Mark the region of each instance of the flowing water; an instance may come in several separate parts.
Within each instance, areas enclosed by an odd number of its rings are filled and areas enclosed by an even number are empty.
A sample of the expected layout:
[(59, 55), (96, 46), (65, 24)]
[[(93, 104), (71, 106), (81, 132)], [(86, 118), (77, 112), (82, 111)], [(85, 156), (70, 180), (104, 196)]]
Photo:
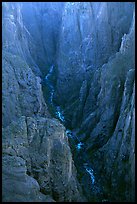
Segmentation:
[[(84, 150), (85, 146), (85, 145), (80, 139), (75, 131), (68, 129), (66, 129), (66, 136), (68, 137), (70, 145), (72, 151), (73, 157), (78, 173), (79, 176), (81, 174), (86, 176), (83, 177), (87, 178), (89, 187), (88, 188), (88, 194), (92, 194), (95, 191), (100, 191), (100, 188), (98, 187), (97, 186), (96, 178), (94, 170)], [(49, 70), (48, 74), (45, 76), (43, 86), (47, 88), (46, 89), (48, 93), (48, 97), (47, 99), (46, 97), (46, 102), (48, 98), (48, 102), (49, 103), (47, 103), (50, 109), (52, 107), (54, 117), (60, 120), (63, 124), (65, 123), (65, 119), (63, 110), (62, 109), (59, 105), (55, 105), (54, 100), (54, 95), (55, 91), (54, 84), (52, 78), (52, 77), (54, 73), (54, 65), (52, 65)], [(87, 187), (84, 183), (85, 187), (86, 189)], [(106, 202), (104, 201), (102, 200), (102, 202)]]

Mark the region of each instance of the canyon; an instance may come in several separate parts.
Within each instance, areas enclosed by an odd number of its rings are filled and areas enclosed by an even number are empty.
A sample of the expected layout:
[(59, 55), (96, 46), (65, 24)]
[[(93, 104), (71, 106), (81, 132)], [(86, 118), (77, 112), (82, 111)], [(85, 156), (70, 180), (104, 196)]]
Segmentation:
[(135, 196), (135, 15), (134, 2), (2, 2), (2, 9), (2, 196), (3, 202), (125, 202), (135, 202)]

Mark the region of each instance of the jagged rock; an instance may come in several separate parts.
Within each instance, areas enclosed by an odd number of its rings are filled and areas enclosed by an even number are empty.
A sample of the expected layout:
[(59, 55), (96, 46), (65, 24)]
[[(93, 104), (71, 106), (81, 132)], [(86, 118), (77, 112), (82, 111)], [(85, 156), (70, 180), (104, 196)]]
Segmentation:
[[(8, 52), (3, 51), (2, 66), (2, 79), (3, 77), (2, 84), (2, 99), (3, 103), (2, 104), (3, 122), (3, 126), (5, 126), (9, 124), (12, 120), (16, 120), (19, 117), (23, 115), (29, 116), (37, 114), (46, 115), (44, 114), (49, 115), (47, 109), (42, 93), (40, 81), (41, 81), (40, 78), (35, 76), (32, 71), (21, 57), (12, 54)], [(8, 116), (7, 114), (8, 111)]]
[[(134, 154), (134, 129), (135, 131), (134, 122), (134, 75), (134, 66), (135, 68), (134, 59), (135, 58), (134, 51), (135, 47), (134, 14), (129, 31), (129, 33), (123, 36), (119, 52), (109, 58), (108, 62), (94, 72), (93, 77), (91, 75), (91, 86), (84, 109), (84, 114), (82, 119), (79, 117), (82, 122), (80, 129), (77, 134), (81, 140), (85, 142), (85, 147), (91, 163), (94, 167), (99, 184), (105, 197), (110, 201), (134, 201), (135, 184), (134, 170), (135, 161)], [(97, 200), (99, 195), (101, 201), (101, 191), (98, 196), (97, 189), (94, 194)], [(83, 179), (82, 184), (85, 185), (86, 175), (83, 175)], [(76, 157), (75, 161), (79, 166), (80, 161), (77, 161), (79, 157)], [(92, 193), (87, 192), (87, 197)], [(84, 191), (86, 192), (86, 186)], [(85, 156), (83, 152), (83, 157)]]
[(3, 202), (48, 202), (53, 202), (54, 200), (47, 196), (46, 196), (40, 192), (40, 188), (38, 182), (33, 178), (27, 175), (26, 172), (25, 160), (20, 157), (16, 156), (4, 155), (2, 161), (3, 165), (2, 169), (3, 173), (2, 178), (3, 182)]
[(73, 116), (74, 109), (77, 110), (77, 105), (73, 106), (73, 112), (67, 107), (71, 106), (78, 98), (80, 89), (84, 80), (88, 78), (93, 70), (95, 70), (101, 66), (108, 61), (109, 57), (116, 53), (119, 49), (122, 37), (124, 33), (128, 33), (129, 29), (132, 19), (133, 7), (132, 3), (127, 4), (123, 2), (91, 2), (76, 2), (72, 3), (67, 1), (64, 8), (62, 23), (62, 28), (60, 36), (60, 42), (58, 58), (58, 69), (57, 92), (57, 100), (66, 108), (68, 108), (68, 115)]
[(32, 39), (28, 41), (29, 47), (30, 52), (33, 59), (39, 67), (41, 71), (43, 76), (47, 73), (50, 66), (54, 64), (56, 64), (56, 58), (58, 46), (58, 39), (60, 32), (61, 21), (62, 15), (62, 11), (64, 6), (64, 2), (27, 2), (29, 3), (22, 2), (21, 6), (21, 10), (22, 18), (24, 25), (30, 34), (31, 38)]
[[(134, 175), (134, 167), (135, 163), (134, 152), (134, 139), (135, 134), (134, 113), (135, 109), (134, 108), (135, 87), (134, 82), (135, 73), (134, 66), (134, 42), (135, 38), (134, 33), (134, 27), (131, 27), (130, 32), (123, 38), (124, 44), (122, 41), (120, 50), (115, 57), (102, 67), (101, 74), (101, 90), (97, 100), (99, 108), (100, 114), (100, 118), (99, 123), (95, 124), (95, 128), (91, 131), (90, 136), (86, 141), (87, 145), (87, 149), (90, 153), (90, 158), (100, 178), (99, 179), (100, 184), (103, 185), (103, 191), (107, 196), (109, 200), (122, 201), (134, 201), (135, 184)], [(134, 26), (134, 16), (132, 25)]]
[(29, 46), (31, 45), (31, 49), (36, 49), (35, 46), (34, 40), (30, 35), (30, 34), (26, 28), (22, 20), (22, 15), (20, 11), (21, 9), (21, 5), (17, 3), (14, 4), (9, 2), (10, 3), (3, 2), (2, 6), (3, 10), (2, 15), (2, 23), (3, 27), (2, 32), (2, 45), (4, 50), (14, 55), (20, 56), (22, 59), (24, 61), (30, 66), (34, 73), (38, 76), (42, 76), (39, 68), (34, 59), (31, 55), (30, 48)]
[(28, 137), (33, 137), (32, 141), (31, 141), (29, 150), (31, 159), (32, 171), (33, 176), (36, 177), (41, 187), (42, 192), (52, 195), (55, 200), (60, 201), (81, 201), (82, 199), (81, 195), (79, 194), (80, 188), (76, 178), (76, 171), (73, 162), (72, 158), (71, 151), (68, 144), (67, 138), (64, 132), (64, 128), (57, 120), (53, 119), (38, 118), (36, 121), (34, 118), (27, 118), (27, 124), (29, 124), (28, 129)]
[[(3, 129), (3, 196), (4, 194), (3, 201), (42, 201), (40, 202), (49, 201), (45, 195), (49, 195), (57, 201), (81, 201), (85, 199), (82, 196), (82, 191), (80, 186), (77, 180), (76, 174), (76, 170), (74, 165), (71, 153), (65, 132), (64, 133), (65, 128), (60, 124), (58, 120), (54, 119), (49, 119), (40, 117), (34, 118), (22, 116), (17, 122), (12, 122), (10, 125)], [(8, 165), (10, 167), (6, 170)], [(19, 194), (21, 196), (15, 196)], [(8, 195), (6, 199), (6, 194)]]

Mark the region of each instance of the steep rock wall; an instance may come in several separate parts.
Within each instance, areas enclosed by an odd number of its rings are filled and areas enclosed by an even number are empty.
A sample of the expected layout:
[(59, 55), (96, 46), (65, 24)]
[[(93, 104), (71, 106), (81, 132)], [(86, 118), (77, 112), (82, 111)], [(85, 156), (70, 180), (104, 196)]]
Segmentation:
[(29, 50), (29, 39), (32, 39), (24, 25), (22, 20), (21, 5), (18, 3), (3, 3), (3, 48), (2, 63), (2, 97), (3, 128), (2, 132), (3, 152), (3, 165), (2, 169), (3, 177), (3, 201), (6, 202), (41, 202), (64, 201), (80, 201), (84, 199), (81, 188), (78, 182), (76, 170), (73, 161), (71, 153), (65, 132), (65, 128), (60, 124), (58, 120), (51, 118), (44, 100), (41, 85), (41, 80), (39, 76), (38, 70), (41, 70), (29, 59), (33, 59)]
[(3, 197), (3, 201), (21, 201), (25, 202), (27, 201), (32, 202), (37, 201), (41, 202), (64, 201), (84, 201), (82, 194), (81, 188), (77, 180), (76, 175), (76, 171), (75, 167), (73, 163), (71, 152), (68, 144), (67, 137), (65, 133), (65, 128), (60, 124), (58, 120), (39, 117), (35, 118), (22, 116), (23, 117), (18, 118), (18, 122), (13, 121), (10, 125), (3, 129)]
[[(124, 36), (119, 50), (114, 57), (109, 59), (108, 63), (104, 64), (101, 69), (97, 70), (95, 73), (93, 83), (94, 86), (90, 100), (93, 105), (90, 110), (91, 112), (87, 118), (85, 115), (85, 118), (77, 135), (79, 134), (80, 141), (84, 143), (87, 153), (97, 175), (98, 182), (103, 188), (104, 196), (110, 201), (134, 201), (135, 197), (135, 149), (135, 109), (134, 105), (135, 91), (135, 30), (135, 17), (133, 13), (133, 17), (129, 33)], [(99, 92), (96, 91), (97, 86), (94, 85), (98, 82)]]
[(17, 54), (21, 56), (30, 65), (33, 72), (37, 75), (43, 77), (47, 73), (49, 68), (52, 64), (56, 64), (56, 54), (58, 47), (58, 37), (60, 29), (62, 13), (62, 10), (64, 6), (64, 2), (57, 2), (59, 3), (53, 2), (30, 2), (26, 3), (24, 2), (18, 3), (18, 2), (14, 4), (9, 2), (8, 4), (4, 3), (2, 4), (3, 8), (2, 12), (3, 30), (3, 44), (5, 48), (7, 47), (13, 54)]
[(31, 69), (28, 65), (20, 56), (11, 54), (12, 53), (5, 51), (3, 48), (2, 69), (2, 102), (3, 126), (7, 126), (12, 120), (16, 120), (22, 115), (30, 116), (35, 115), (45, 115), (50, 116), (50, 114), (48, 113), (46, 104), (45, 104), (41, 88), (41, 81), (40, 77), (36, 77), (33, 73)]
[[(134, 201), (135, 197), (135, 164), (135, 104), (135, 75), (134, 62), (135, 36), (134, 17), (133, 19), (133, 23), (130, 30), (130, 33), (124, 36), (119, 53), (117, 53), (116, 58), (109, 63), (107, 65), (109, 69), (113, 68), (113, 72), (116, 68), (115, 63), (118, 57), (119, 67), (119, 72), (118, 74), (121, 79), (124, 79), (123, 83), (123, 90), (120, 95), (119, 98), (121, 97), (121, 103), (119, 102), (118, 106), (120, 106), (116, 108), (117, 115), (113, 133), (112, 133), (110, 138), (106, 144), (93, 153), (91, 157), (95, 167), (99, 170), (99, 174), (102, 178), (103, 182), (107, 185), (107, 188), (112, 189), (110, 195), (112, 200), (130, 201)], [(88, 147), (91, 151), (94, 150), (94, 145), (96, 146), (97, 143), (103, 143), (104, 138), (108, 134), (100, 130), (101, 135), (103, 136), (99, 135), (97, 140), (93, 130), (90, 135), (90, 139), (87, 140)], [(111, 119), (106, 121), (105, 126), (109, 123), (110, 124)], [(113, 100), (112, 95), (116, 91), (111, 92), (111, 100)], [(120, 88), (121, 84), (115, 87)], [(111, 84), (114, 82), (110, 78)], [(112, 109), (107, 112), (112, 113)], [(107, 174), (107, 177), (104, 177), (104, 174)], [(120, 65), (122, 69), (120, 73)], [(116, 90), (117, 93), (121, 91)], [(109, 115), (105, 113), (105, 116)], [(120, 63), (121, 61), (122, 58), (122, 64)], [(102, 140), (99, 142), (100, 138)], [(99, 163), (96, 161), (100, 161)]]
[(21, 9), (21, 5), (18, 3), (14, 4), (9, 2), (9, 3), (4, 2), (2, 5), (2, 42), (4, 50), (11, 53), (12, 54), (20, 56), (27, 64), (31, 66), (32, 71), (38, 76), (41, 76), (41, 72), (33, 57), (31, 56), (29, 44), (31, 44), (32, 49), (36, 48), (35, 47), (34, 39), (31, 37), (28, 31), (23, 23), (22, 18)]
[(43, 76), (48, 73), (50, 65), (56, 65), (56, 56), (58, 48), (58, 41), (62, 17), (62, 11), (64, 6), (64, 2), (28, 2), (27, 4), (22, 2), (21, 7), (21, 11), (23, 23), (30, 34), (33, 41), (34, 47), (30, 41), (29, 44), (29, 48), (31, 55), (39, 67), (41, 71)]
[[(92, 2), (94, 3), (86, 2), (67, 3), (65, 5), (62, 20), (62, 24), (60, 36), (60, 43), (58, 55), (58, 69), (57, 92), (57, 98), (60, 104), (64, 105), (64, 112), (71, 121), (75, 120), (75, 116), (73, 114), (79, 105), (79, 96), (81, 99), (80, 90), (83, 85), (85, 79), (88, 85), (84, 91), (87, 94), (86, 99), (90, 95), (92, 88), (92, 80), (93, 76), (98, 68), (108, 61), (109, 57), (113, 56), (119, 49), (123, 35), (128, 32), (131, 24), (133, 11), (133, 7), (132, 3), (116, 2)], [(78, 124), (74, 123), (73, 127), (77, 125)]]

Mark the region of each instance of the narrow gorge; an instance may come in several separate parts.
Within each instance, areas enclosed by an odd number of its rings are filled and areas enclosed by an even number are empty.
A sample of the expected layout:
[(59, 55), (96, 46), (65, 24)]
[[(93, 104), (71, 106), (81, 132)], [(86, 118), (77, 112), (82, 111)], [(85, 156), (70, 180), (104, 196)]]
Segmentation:
[(135, 202), (135, 7), (134, 2), (2, 2), (2, 9), (2, 202)]

